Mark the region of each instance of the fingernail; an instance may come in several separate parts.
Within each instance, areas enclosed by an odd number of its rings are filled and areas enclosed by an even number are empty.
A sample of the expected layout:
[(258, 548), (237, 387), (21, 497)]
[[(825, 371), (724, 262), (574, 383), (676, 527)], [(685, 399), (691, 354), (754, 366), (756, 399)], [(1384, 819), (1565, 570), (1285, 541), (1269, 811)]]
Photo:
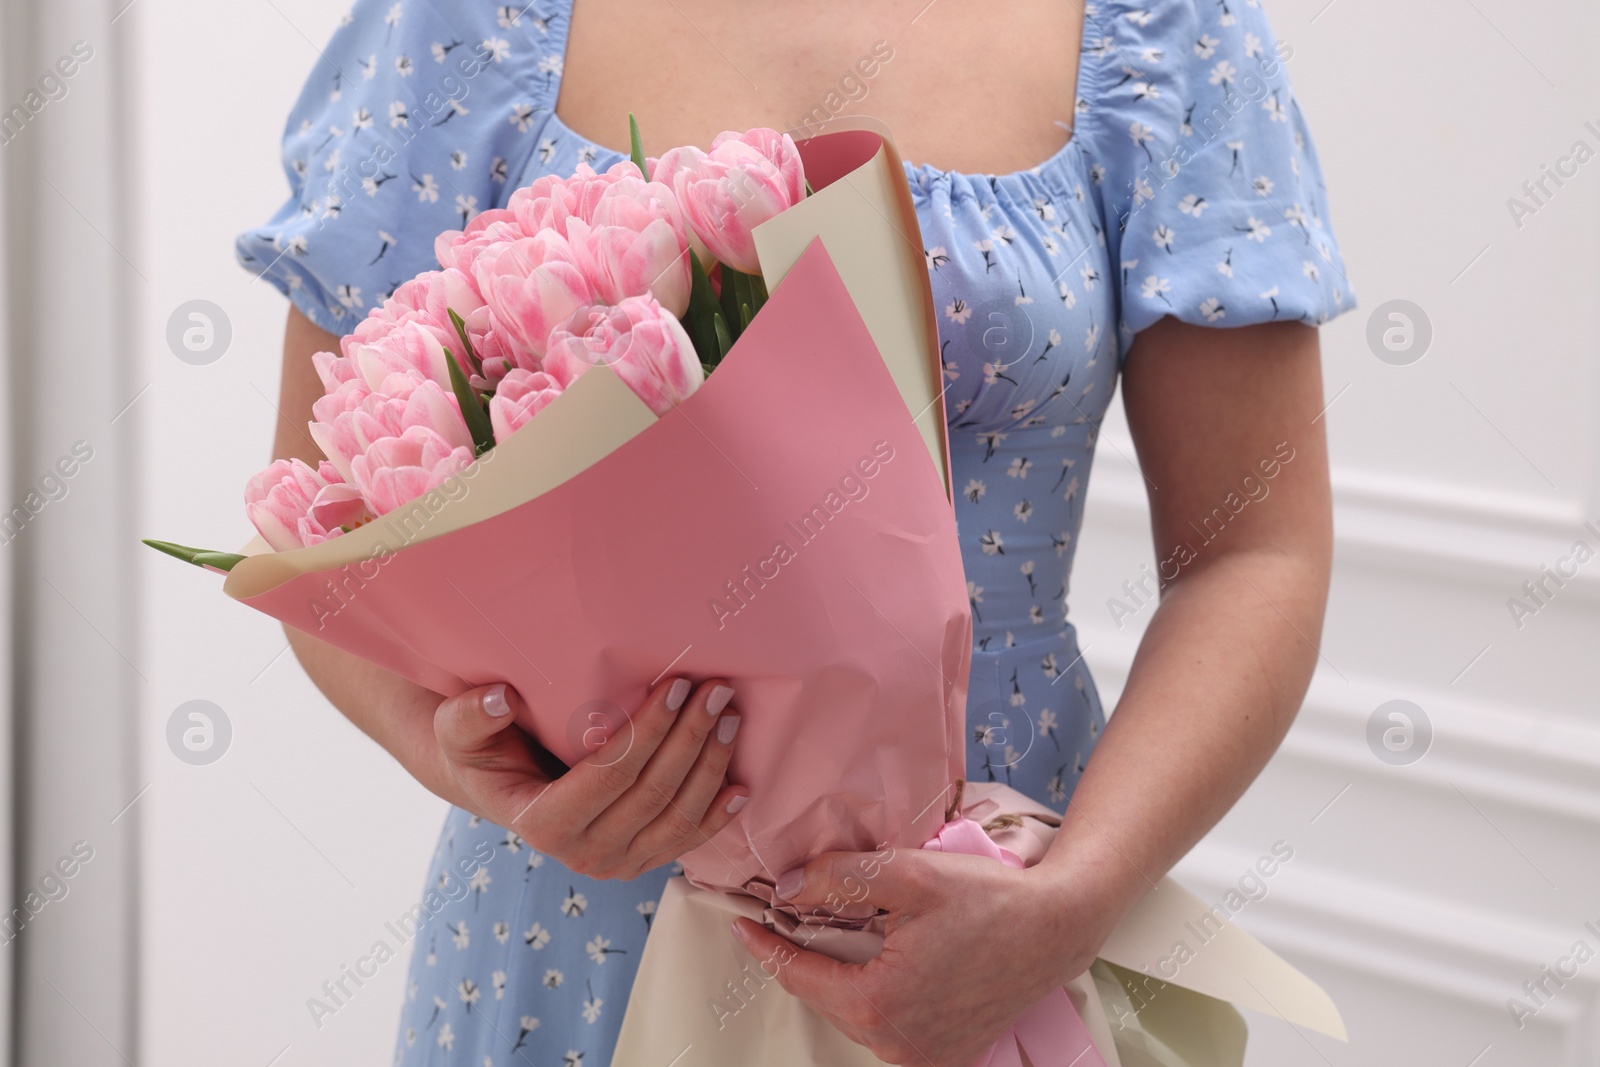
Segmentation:
[(674, 681), (666, 698), (666, 705), (669, 710), (674, 712), (680, 709), (689, 695), (691, 688), (691, 682), (686, 678), (679, 678)]
[(730, 922), (730, 930), (738, 941), (744, 945), (746, 936), (743, 928), (737, 920)]
[(799, 893), (803, 887), (804, 875), (804, 868), (796, 868), (781, 874), (777, 880), (774, 892), (780, 899), (787, 899)]
[(509, 714), (511, 710), (507, 696), (507, 688), (505, 684), (500, 684), (486, 690), (482, 698), (482, 707), (488, 716), (498, 718)]
[(720, 720), (717, 725), (717, 740), (724, 745), (732, 742), (739, 728), (741, 716), (737, 715), (728, 715)]
[(732, 814), (736, 814), (745, 806), (749, 799), (749, 795), (736, 795), (730, 800), (726, 806), (727, 813)]
[(710, 715), (715, 716), (721, 713), (731, 700), (735, 691), (729, 686), (717, 685), (707, 699), (707, 711)]

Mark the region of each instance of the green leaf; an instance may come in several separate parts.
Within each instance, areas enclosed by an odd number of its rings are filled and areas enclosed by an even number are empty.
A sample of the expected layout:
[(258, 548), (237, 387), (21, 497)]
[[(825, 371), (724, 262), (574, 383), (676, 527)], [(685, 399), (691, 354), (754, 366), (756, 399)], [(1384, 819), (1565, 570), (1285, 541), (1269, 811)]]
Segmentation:
[(808, 179), (805, 182), (805, 192), (807, 197), (814, 195), (815, 192)]
[(650, 175), (646, 165), (646, 158), (638, 125), (634, 115), (630, 111), (629, 118), (631, 157), (634, 163), (649, 181)]
[(754, 316), (749, 302), (744, 302), (740, 304), (739, 312), (740, 314), (740, 333), (742, 334), (749, 325)]
[(703, 363), (713, 366), (719, 361), (721, 353), (713, 320), (717, 310), (717, 302), (707, 274), (696, 253), (690, 248), (691, 278), (691, 290), (690, 303), (682, 321)]
[(238, 554), (199, 549), (168, 542), (142, 538), (142, 543), (156, 550), (197, 566), (204, 567), (213, 567), (220, 570), (229, 571), (246, 557)]
[(692, 287), (691, 294), (691, 303), (701, 300), (714, 304), (715, 295), (710, 284), (709, 275), (693, 248), (689, 248), (688, 253), (690, 258)]
[(482, 362), (476, 353), (468, 335), (464, 321), (460, 315), (452, 309), (447, 309), (451, 321), (455, 328), (470, 362), (476, 373), (482, 376), (483, 372)]
[(450, 350), (446, 347), (447, 363), (452, 389), (458, 402), (459, 407), (474, 442), (476, 455), (481, 456), (494, 447), (495, 441), (491, 423), (480, 400), (467, 381), (459, 365)]
[(719, 349), (718, 356), (718, 362), (727, 355), (733, 344), (733, 339), (728, 329), (727, 323), (720, 311), (713, 314), (713, 324)]
[(723, 318), (729, 324), (739, 323), (738, 309), (742, 298), (743, 275), (732, 269), (725, 262), (721, 267), (721, 280), (720, 305)]

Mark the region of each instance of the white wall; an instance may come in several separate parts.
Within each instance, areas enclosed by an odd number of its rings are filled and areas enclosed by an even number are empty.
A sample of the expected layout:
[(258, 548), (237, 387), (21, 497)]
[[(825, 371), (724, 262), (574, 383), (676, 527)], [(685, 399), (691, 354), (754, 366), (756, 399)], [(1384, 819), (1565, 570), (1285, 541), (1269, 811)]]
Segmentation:
[[(1600, 963), (1591, 963), (1519, 1031), (1505, 1001), (1581, 939), (1600, 951), (1584, 920), (1600, 920), (1600, 613), (1600, 560), (1589, 565), (1519, 630), (1505, 601), (1569, 549), (1587, 519), (1600, 520), (1595, 427), (1600, 163), (1590, 163), (1519, 229), (1505, 201), (1581, 138), (1600, 151), (1596, 71), (1588, 56), (1600, 27), (1594, 4), (1351, 0), (1268, 0), (1277, 35), (1295, 49), (1289, 68), (1315, 132), (1331, 191), (1334, 221), (1362, 307), (1324, 330), (1327, 419), (1335, 465), (1338, 547), (1332, 604), (1313, 693), (1287, 743), (1243, 801), (1178, 870), (1191, 884), (1221, 892), (1277, 839), (1291, 842), (1296, 856), (1239, 919), (1327, 985), (1342, 1006), (1353, 1038), (1348, 1046), (1253, 1016), (1253, 1064), (1600, 1065)], [(1140, 629), (1115, 626), (1105, 601), (1149, 559), (1147, 515), (1137, 475), (1107, 447), (1093, 478), (1072, 606), (1101, 684), (1113, 695), (1123, 679)], [(1365, 724), (1378, 705), (1399, 697), (1423, 707), (1435, 730), (1431, 750), (1413, 766), (1388, 766), (1367, 748)], [(1372, 309), (1397, 297), (1421, 305), (1433, 323), (1433, 347), (1411, 366), (1377, 360), (1364, 337)], [(1120, 416), (1104, 437), (1129, 452)]]
[[(145, 826), (142, 941), (142, 1033), (137, 1062), (167, 1066), (388, 1064), (403, 991), (404, 963), (392, 962), (338, 1013), (317, 1029), (305, 1001), (371, 946), (387, 921), (417, 900), (445, 808), (333, 711), (301, 672), (275, 622), (223, 599), (217, 578), (148, 553), (141, 559), (149, 688), (140, 734), (150, 790), (137, 807)], [(292, 0), (219, 4), (185, 0), (143, 0), (124, 17), (137, 62), (141, 269), (148, 275), (134, 350), (154, 383), (142, 406), (149, 462), (156, 470), (140, 523), (148, 536), (231, 549), (247, 539), (238, 504), (244, 481), (268, 459), (286, 301), (234, 265), (232, 235), (264, 221), (287, 193), (276, 150), (289, 107), (343, 8), (327, 0)], [(208, 766), (185, 765), (166, 746), (166, 720), (180, 704), (198, 697), (218, 704), (231, 721), (234, 737), (224, 758)], [(232, 323), (233, 345), (219, 361), (203, 367), (184, 364), (166, 346), (166, 322), (174, 308), (196, 298), (222, 306)]]
[[(1592, 61), (1600, 11), (1576, 0), (1520, 7), (1508, 1), (1277, 0), (1269, 5), (1326, 164), (1336, 224), (1363, 308), (1324, 331), (1341, 539), (1323, 664), (1300, 722), (1265, 776), (1179, 872), (1197, 888), (1217, 892), (1280, 838), (1296, 855), (1240, 919), (1325, 983), (1343, 1005), (1353, 1038), (1348, 1047), (1253, 1016), (1253, 1064), (1600, 1064), (1595, 961), (1520, 1033), (1503, 1002), (1583, 936), (1582, 920), (1600, 918), (1600, 777), (1598, 561), (1518, 631), (1504, 601), (1600, 516), (1594, 433), (1599, 161), (1517, 230), (1504, 201), (1570, 146), (1600, 114)], [(223, 601), (213, 578), (149, 556), (141, 562), (144, 696), (140, 741), (150, 790), (136, 808), (144, 828), (140, 1063), (385, 1064), (404, 973), (397, 962), (319, 1031), (304, 1002), (416, 895), (442, 809), (318, 698), (269, 621)], [(141, 524), (150, 535), (225, 547), (243, 539), (233, 499), (266, 454), (284, 302), (231, 264), (231, 234), (264, 218), (284, 193), (275, 144), (287, 108), (340, 12), (326, 0), (226, 4), (143, 0), (123, 18), (118, 40), (136, 64), (138, 218), (139, 322), (127, 349), (154, 383), (139, 414), (151, 477)], [(1119, 414), (1108, 427), (1075, 579), (1073, 610), (1106, 693), (1114, 697), (1139, 631), (1113, 625), (1104, 602), (1151, 557), (1139, 481), (1111, 444), (1130, 454)], [(1411, 767), (1381, 764), (1363, 740), (1368, 715), (1393, 697), (1421, 704), (1436, 730), (1431, 752)], [(1421, 304), (1435, 328), (1432, 350), (1411, 367), (1380, 363), (1364, 341), (1368, 312), (1393, 297)], [(222, 305), (233, 323), (233, 348), (210, 367), (181, 364), (164, 345), (166, 317), (194, 297)], [(235, 729), (231, 750), (211, 767), (184, 765), (165, 746), (167, 716), (194, 697), (223, 706)]]

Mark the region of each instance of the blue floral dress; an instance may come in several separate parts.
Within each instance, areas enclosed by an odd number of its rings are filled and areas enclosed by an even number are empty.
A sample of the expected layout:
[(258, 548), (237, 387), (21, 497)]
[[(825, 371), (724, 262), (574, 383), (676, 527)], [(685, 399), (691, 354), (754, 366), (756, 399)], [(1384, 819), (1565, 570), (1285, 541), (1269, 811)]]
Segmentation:
[[(1033, 169), (1002, 175), (967, 175), (907, 164), (940, 317), (960, 533), (975, 627), (969, 710), (968, 776), (1001, 780), (1060, 810), (1083, 770), (1105, 719), (1068, 615), (1068, 581), (1099, 427), (1133, 336), (1164, 316), (1221, 328), (1292, 319), (1318, 324), (1355, 303), (1332, 235), (1318, 160), (1265, 16), (1256, 0), (1103, 0), (1087, 7), (1071, 142)], [(582, 161), (602, 169), (622, 157), (573, 133), (553, 111), (560, 84), (571, 0), (498, 5), (490, 0), (360, 0), (326, 48), (290, 118), (283, 150), (292, 196), (267, 224), (237, 239), (241, 264), (273, 281), (313, 323), (341, 335), (406, 278), (434, 266), (433, 239), (545, 173), (569, 173)], [(667, 868), (628, 882), (592, 881), (529, 849), (516, 835), (454, 810), (443, 831), (418, 919), (396, 1061), (415, 1065), (607, 1064)]]

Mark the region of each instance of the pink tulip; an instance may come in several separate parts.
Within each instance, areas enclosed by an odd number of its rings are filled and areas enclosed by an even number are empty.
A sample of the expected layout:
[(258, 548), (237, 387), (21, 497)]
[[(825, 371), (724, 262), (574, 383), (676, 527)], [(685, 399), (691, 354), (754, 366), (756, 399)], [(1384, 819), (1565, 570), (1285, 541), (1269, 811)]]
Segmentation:
[(471, 445), (455, 445), (425, 425), (412, 425), (398, 436), (376, 440), (364, 453), (351, 460), (356, 484), (376, 515), (386, 514), (436, 488), (471, 464), (474, 457)]
[(579, 164), (573, 176), (546, 175), (513, 192), (506, 207), (483, 212), (471, 219), (463, 230), (444, 231), (435, 241), (435, 252), (441, 266), (472, 274), (472, 266), (480, 253), (491, 245), (514, 242), (548, 229), (564, 235), (567, 220), (573, 218), (589, 221), (594, 203), (610, 185), (625, 178), (642, 179), (644, 175), (629, 161), (621, 161), (599, 175), (588, 164)]
[(453, 394), (416, 372), (393, 374), (381, 382), (377, 391), (367, 391), (365, 381), (350, 383), (313, 403), (314, 420), (310, 425), (311, 437), (345, 481), (360, 484), (355, 475), (354, 461), (381, 440), (400, 436), (413, 427), (423, 427), (452, 447), (466, 447), (471, 454), (473, 442)]
[(498, 388), (498, 384), (512, 369), (537, 370), (537, 361), (512, 345), (502, 332), (494, 328), (492, 310), (486, 305), (466, 318), (465, 324), (475, 352), (481, 363), (481, 373), (469, 374), (469, 382), (477, 392), (492, 393)]
[(608, 185), (583, 218), (572, 218), (566, 222), (566, 232), (599, 301), (611, 304), (648, 293), (675, 315), (682, 315), (688, 306), (690, 291), (689, 239), (682, 211), (670, 186), (625, 176)]
[(595, 302), (594, 288), (579, 264), (575, 253), (564, 236), (546, 229), (533, 236), (508, 243), (494, 244), (482, 251), (474, 264), (474, 275), (490, 309), (490, 329), (501, 336), (518, 364), (534, 367), (544, 353), (551, 330), (580, 307)]
[(452, 309), (465, 319), (483, 306), (472, 279), (457, 269), (423, 273), (402, 285), (340, 342), (346, 366), (335, 359), (317, 367), (327, 389), (352, 377), (351, 369), (376, 390), (380, 381), (391, 374), (414, 370), (448, 388), (450, 383), (445, 352), (452, 352), (465, 372), (471, 369), (449, 314)]
[[(446, 274), (468, 273), (475, 293), (490, 310), (486, 317), (460, 312), (469, 324), (482, 323), (486, 346), (501, 349), (491, 355), (480, 352), (485, 364), (474, 385), (491, 387), (511, 369), (537, 370), (550, 330), (579, 307), (601, 301), (612, 303), (649, 292), (677, 315), (688, 308), (690, 273), (686, 251), (694, 240), (670, 186), (649, 182), (633, 163), (622, 160), (600, 175), (582, 164), (571, 178), (548, 175), (513, 193), (506, 207), (478, 215), (463, 230), (442, 234), (435, 247)], [(407, 341), (398, 358), (428, 373), (417, 341)]]
[[(450, 382), (445, 344), (434, 329), (413, 322), (394, 325), (377, 343), (354, 343), (347, 346), (357, 371), (372, 390), (378, 390), (385, 379), (392, 375), (413, 372), (447, 387)], [(450, 350), (461, 347), (457, 341)]]
[(370, 516), (356, 488), (345, 483), (336, 470), (325, 461), (315, 471), (299, 459), (279, 460), (250, 479), (245, 490), (246, 513), (263, 538), (277, 552), (318, 544), (366, 521)]
[(562, 385), (545, 372), (531, 372), (518, 368), (508, 372), (501, 381), (498, 390), (490, 401), (489, 410), (492, 427), (497, 443), (501, 443), (562, 393)]
[(364, 379), (358, 378), (345, 382), (313, 402), (309, 432), (312, 439), (346, 482), (350, 480), (349, 459), (362, 451), (363, 447), (354, 435), (352, 416), (372, 394)]
[[(313, 500), (307, 516), (314, 524), (329, 531), (354, 529), (370, 521), (372, 514), (356, 486), (337, 481), (322, 488)], [(329, 474), (338, 475), (331, 465), (324, 461), (320, 466)]]
[(425, 272), (403, 283), (378, 307), (373, 309), (353, 332), (357, 341), (370, 342), (388, 324), (413, 321), (444, 331), (446, 340), (455, 336), (448, 313), (451, 308), (464, 317), (481, 305), (470, 276), (460, 269)]
[(512, 194), (507, 207), (518, 224), (529, 235), (545, 229), (565, 233), (567, 220), (592, 221), (597, 204), (613, 186), (625, 182), (642, 182), (645, 175), (629, 160), (624, 160), (597, 174), (588, 164), (579, 164), (572, 177), (544, 176)]
[(704, 371), (690, 339), (676, 317), (650, 296), (631, 297), (612, 307), (597, 306), (582, 308), (552, 333), (543, 368), (564, 389), (594, 365), (606, 364), (658, 415), (664, 415), (692, 394), (704, 380)]
[(476, 282), (472, 275), (473, 264), (484, 249), (494, 244), (509, 243), (532, 235), (517, 224), (511, 212), (505, 209), (495, 209), (481, 213), (472, 219), (465, 231), (446, 231), (435, 238), (435, 253), (442, 267), (460, 271), (472, 280), (476, 292)]
[(356, 434), (364, 449), (384, 436), (397, 436), (413, 426), (423, 426), (452, 444), (472, 448), (472, 439), (454, 394), (430, 380), (421, 378), (413, 373), (392, 376), (384, 381), (379, 392), (368, 398), (354, 414), (353, 421)]
[(361, 377), (353, 361), (344, 356), (329, 352), (319, 352), (312, 355), (313, 365), (327, 393), (333, 393), (339, 386)]
[(730, 131), (717, 135), (708, 154), (693, 147), (674, 148), (661, 157), (652, 174), (654, 181), (671, 185), (693, 230), (717, 260), (745, 273), (760, 273), (752, 231), (762, 223), (802, 201), (805, 195), (805, 178), (799, 154), (790, 136), (770, 129), (755, 129), (742, 134)]
[(452, 309), (465, 318), (482, 305), (472, 278), (459, 269), (426, 272), (402, 284), (379, 306), (373, 309), (341, 343), (343, 353), (349, 358), (352, 347), (383, 343), (386, 336), (397, 328), (408, 324), (422, 327), (432, 332), (441, 345), (460, 347), (449, 314)]

